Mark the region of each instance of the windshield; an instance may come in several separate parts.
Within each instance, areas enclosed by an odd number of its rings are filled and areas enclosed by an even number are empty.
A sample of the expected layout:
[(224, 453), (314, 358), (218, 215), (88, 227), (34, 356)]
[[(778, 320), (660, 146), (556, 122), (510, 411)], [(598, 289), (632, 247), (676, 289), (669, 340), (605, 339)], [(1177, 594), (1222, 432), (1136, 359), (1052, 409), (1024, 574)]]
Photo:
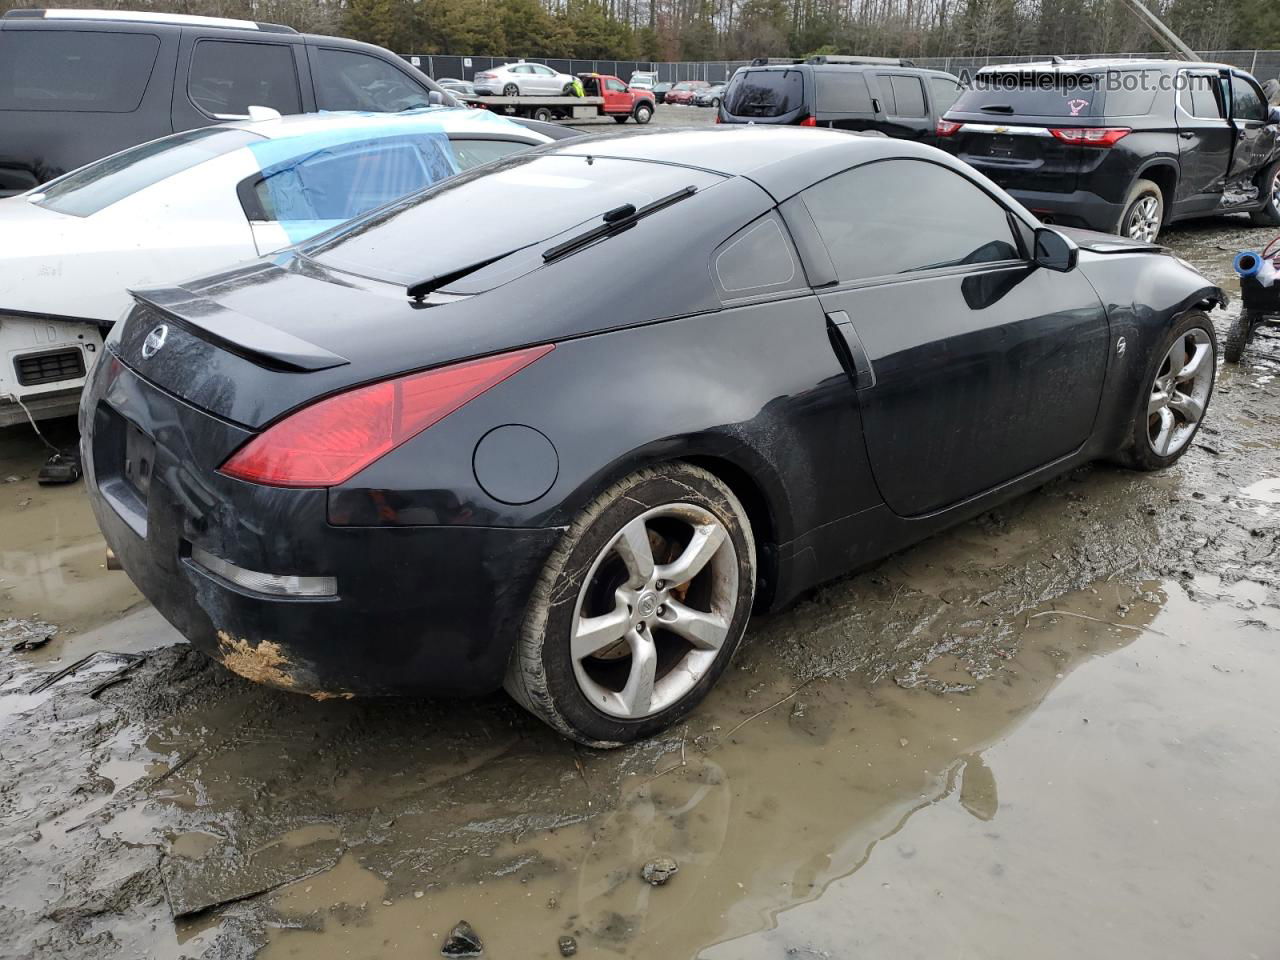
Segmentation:
[(777, 117), (793, 112), (802, 106), (804, 99), (804, 87), (802, 70), (771, 70), (739, 71), (733, 78), (725, 94), (723, 105), (729, 114), (746, 117)]
[(95, 162), (54, 180), (30, 193), (33, 202), (60, 213), (83, 217), (91, 215), (141, 190), (196, 165), (256, 142), (262, 142), (265, 138), (241, 129), (206, 127), (178, 134), (138, 146)]
[(994, 118), (1017, 116), (1063, 118), (1096, 116), (1104, 96), (1101, 75), (1051, 72), (1009, 72), (979, 73), (972, 88), (964, 91), (947, 113), (980, 114)]
[(427, 191), (350, 224), (302, 248), (304, 254), (322, 264), (346, 272), (407, 285), (455, 271), (549, 239), (581, 224), (595, 225), (605, 213), (628, 203), (639, 207), (690, 185), (702, 190), (722, 179), (714, 174), (671, 165), (571, 155), (523, 155), (509, 158), (454, 178)]

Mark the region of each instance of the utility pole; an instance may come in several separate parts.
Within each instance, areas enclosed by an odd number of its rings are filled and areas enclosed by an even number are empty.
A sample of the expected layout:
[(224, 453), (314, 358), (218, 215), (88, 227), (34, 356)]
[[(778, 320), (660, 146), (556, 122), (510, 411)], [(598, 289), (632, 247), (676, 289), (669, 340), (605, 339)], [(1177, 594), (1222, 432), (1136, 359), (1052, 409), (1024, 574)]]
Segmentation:
[(1153, 13), (1144, 5), (1143, 0), (1121, 0), (1151, 31), (1158, 39), (1170, 45), (1180, 56), (1189, 61), (1199, 61), (1201, 58), (1174, 33), (1158, 16)]

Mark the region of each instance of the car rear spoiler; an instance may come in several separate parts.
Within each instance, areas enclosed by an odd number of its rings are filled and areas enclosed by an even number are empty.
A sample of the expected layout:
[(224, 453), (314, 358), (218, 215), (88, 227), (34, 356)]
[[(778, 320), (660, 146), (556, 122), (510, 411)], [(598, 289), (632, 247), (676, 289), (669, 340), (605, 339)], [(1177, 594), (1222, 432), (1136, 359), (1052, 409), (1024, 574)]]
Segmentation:
[(204, 338), (254, 362), (281, 369), (303, 372), (319, 371), (349, 364), (349, 360), (268, 324), (232, 310), (213, 300), (192, 293), (180, 287), (128, 291), (136, 301), (198, 333)]

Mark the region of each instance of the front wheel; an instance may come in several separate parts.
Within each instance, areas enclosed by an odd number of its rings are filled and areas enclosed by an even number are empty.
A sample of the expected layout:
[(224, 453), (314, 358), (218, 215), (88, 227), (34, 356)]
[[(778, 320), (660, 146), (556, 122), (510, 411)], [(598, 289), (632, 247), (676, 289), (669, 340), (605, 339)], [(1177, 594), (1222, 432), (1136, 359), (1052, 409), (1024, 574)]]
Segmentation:
[(1172, 465), (1186, 452), (1199, 429), (1213, 391), (1218, 347), (1213, 323), (1205, 313), (1194, 311), (1182, 316), (1152, 355), (1142, 380), (1143, 388), (1137, 402), (1128, 444), (1120, 458), (1125, 466), (1144, 471), (1159, 470)]
[(653, 111), (651, 106), (646, 103), (636, 106), (633, 115), (636, 123), (641, 125), (646, 124), (650, 121)]
[(1269, 167), (1260, 180), (1260, 188), (1268, 198), (1265, 206), (1261, 209), (1250, 214), (1251, 221), (1256, 225), (1263, 226), (1275, 226), (1280, 225), (1280, 160)]
[(581, 512), (549, 559), (532, 594), (505, 680), (505, 687), (522, 706), (566, 736), (593, 747), (612, 747), (657, 733), (683, 717), (701, 701), (725, 669), (745, 630), (754, 597), (756, 554), (748, 517), (734, 493), (711, 472), (677, 461), (639, 471), (606, 489)]
[(1140, 178), (1131, 189), (1119, 225), (1119, 235), (1144, 243), (1154, 243), (1160, 232), (1163, 223), (1164, 207), (1163, 195), (1158, 185), (1151, 181)]

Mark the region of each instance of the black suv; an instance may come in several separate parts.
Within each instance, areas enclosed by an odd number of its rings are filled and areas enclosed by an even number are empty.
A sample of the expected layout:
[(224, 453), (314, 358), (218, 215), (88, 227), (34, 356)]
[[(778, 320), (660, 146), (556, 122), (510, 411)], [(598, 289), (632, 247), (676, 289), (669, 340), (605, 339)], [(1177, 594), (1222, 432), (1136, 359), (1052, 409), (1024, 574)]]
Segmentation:
[(995, 66), (981, 69), (938, 126), (942, 146), (993, 179), (1044, 220), (1122, 234), (1141, 241), (1154, 241), (1163, 226), (1181, 219), (1233, 212), (1249, 212), (1258, 225), (1280, 225), (1280, 145), (1260, 86), (1250, 74), (1230, 66), (1198, 62), (1147, 60), (1089, 60)]
[(828, 127), (858, 131), (875, 130), (893, 137), (935, 143), (937, 121), (962, 92), (958, 80), (949, 73), (915, 67), (910, 60), (867, 57), (818, 56), (807, 59), (780, 63), (758, 60), (736, 71), (724, 91), (716, 122), (723, 123), (789, 124)]
[(0, 197), (17, 194), (98, 158), (162, 135), (249, 116), (250, 107), (267, 107), (286, 115), (330, 109), (393, 112), (434, 104), (457, 104), (428, 77), (383, 48), (340, 38), (300, 34), (289, 27), (247, 21), (116, 11), (20, 10), (0, 18)]

